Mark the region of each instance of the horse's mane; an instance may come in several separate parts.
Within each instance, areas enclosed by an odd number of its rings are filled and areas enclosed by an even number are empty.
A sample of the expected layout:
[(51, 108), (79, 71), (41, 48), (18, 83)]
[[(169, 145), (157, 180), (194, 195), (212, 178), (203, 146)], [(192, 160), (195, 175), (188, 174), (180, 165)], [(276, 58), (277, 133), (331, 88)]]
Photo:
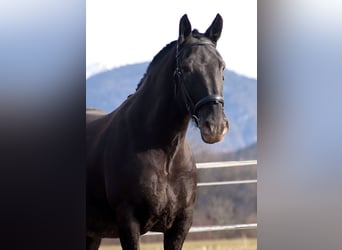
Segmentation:
[(138, 84), (136, 88), (136, 91), (140, 88), (144, 81), (147, 75), (149, 74), (150, 70), (159, 60), (161, 58), (173, 47), (176, 42), (177, 41), (173, 41), (168, 44), (156, 55), (154, 57), (148, 67), (146, 71)]
[[(150, 70), (159, 60), (161, 58), (178, 42), (175, 40), (166, 45), (157, 55), (155, 55), (148, 67), (146, 71), (138, 84), (136, 88), (136, 90), (137, 92), (142, 85), (147, 75), (149, 74)], [(203, 33), (201, 33), (196, 29), (195, 28), (192, 32), (192, 36), (197, 38), (199, 39), (203, 37), (205, 37)]]
[(206, 36), (202, 33), (201, 33), (196, 29), (195, 28), (192, 32), (192, 36), (199, 39), (203, 37), (204, 37)]

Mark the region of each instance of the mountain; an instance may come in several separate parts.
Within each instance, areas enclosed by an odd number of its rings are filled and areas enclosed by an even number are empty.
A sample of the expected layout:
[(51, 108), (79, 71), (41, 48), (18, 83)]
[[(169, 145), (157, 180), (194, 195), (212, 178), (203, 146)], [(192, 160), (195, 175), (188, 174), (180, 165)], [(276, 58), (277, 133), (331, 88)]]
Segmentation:
[(103, 71), (108, 70), (106, 66), (99, 63), (91, 63), (93, 64), (88, 64), (86, 67), (86, 78), (88, 78), (93, 75), (97, 74)]
[[(225, 112), (228, 118), (230, 127), (229, 131), (222, 142), (211, 145), (205, 144), (201, 139), (199, 131), (193, 124), (189, 125), (188, 135), (188, 140), (191, 146), (194, 151), (201, 149), (215, 152), (226, 153), (233, 152), (253, 144), (257, 142), (257, 81), (253, 79), (234, 73), (233, 71), (225, 70), (224, 75), (225, 79), (224, 84)], [(98, 73), (88, 78), (86, 84), (86, 103), (87, 107), (95, 107), (103, 110), (109, 112), (118, 107), (130, 94), (134, 93), (137, 85), (143, 76), (149, 64), (148, 62), (128, 65)]]

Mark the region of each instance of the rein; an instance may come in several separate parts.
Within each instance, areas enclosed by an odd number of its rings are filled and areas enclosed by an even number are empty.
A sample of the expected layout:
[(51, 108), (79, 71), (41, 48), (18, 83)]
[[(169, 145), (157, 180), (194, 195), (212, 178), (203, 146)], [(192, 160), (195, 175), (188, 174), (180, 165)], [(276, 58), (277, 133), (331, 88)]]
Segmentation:
[[(180, 70), (179, 63), (179, 57), (185, 48), (195, 46), (206, 46), (206, 45), (210, 46), (215, 47), (213, 43), (207, 42), (194, 42), (196, 43), (188, 44), (186, 45), (179, 50), (178, 44), (177, 43), (176, 62), (176, 68), (175, 73), (176, 79), (176, 87), (177, 85), (178, 83), (182, 92), (187, 111), (188, 111), (192, 118), (195, 122), (197, 126), (199, 125), (199, 121), (198, 112), (202, 106), (210, 103), (217, 104), (221, 103), (223, 107), (224, 105), (224, 99), (222, 96), (218, 95), (209, 95), (199, 100), (198, 102), (194, 103), (187, 90), (183, 81), (182, 77), (182, 71)], [(175, 87), (175, 93), (177, 88)]]

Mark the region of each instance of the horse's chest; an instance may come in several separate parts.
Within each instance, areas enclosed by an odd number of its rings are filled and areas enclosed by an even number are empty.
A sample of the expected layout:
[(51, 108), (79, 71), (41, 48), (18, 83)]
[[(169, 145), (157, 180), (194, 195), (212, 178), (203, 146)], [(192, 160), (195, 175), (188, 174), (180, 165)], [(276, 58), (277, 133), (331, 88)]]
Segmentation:
[(164, 231), (170, 228), (174, 220), (177, 216), (179, 212), (186, 208), (189, 204), (194, 190), (188, 189), (185, 183), (180, 180), (176, 183), (172, 182), (172, 178), (168, 177), (159, 178), (155, 176), (150, 179), (150, 184), (146, 193), (145, 200), (147, 202), (142, 205), (148, 210), (148, 214), (144, 228), (147, 230), (160, 231)]
[(180, 202), (183, 203), (174, 191), (172, 187), (166, 186), (164, 190), (160, 190), (159, 192), (155, 192), (150, 198), (147, 204), (147, 208), (148, 214), (145, 227), (147, 229), (145, 230), (164, 231), (172, 226), (172, 224), (177, 215), (179, 209), (181, 205)]

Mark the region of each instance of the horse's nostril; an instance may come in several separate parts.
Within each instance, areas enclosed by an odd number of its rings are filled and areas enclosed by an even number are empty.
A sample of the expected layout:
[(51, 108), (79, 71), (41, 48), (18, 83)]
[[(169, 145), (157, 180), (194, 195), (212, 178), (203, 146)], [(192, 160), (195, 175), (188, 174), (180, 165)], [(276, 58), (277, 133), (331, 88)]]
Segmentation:
[(209, 121), (205, 121), (204, 126), (205, 124), (205, 126), (208, 130), (208, 131), (212, 133), (214, 129), (214, 125), (210, 122)]

